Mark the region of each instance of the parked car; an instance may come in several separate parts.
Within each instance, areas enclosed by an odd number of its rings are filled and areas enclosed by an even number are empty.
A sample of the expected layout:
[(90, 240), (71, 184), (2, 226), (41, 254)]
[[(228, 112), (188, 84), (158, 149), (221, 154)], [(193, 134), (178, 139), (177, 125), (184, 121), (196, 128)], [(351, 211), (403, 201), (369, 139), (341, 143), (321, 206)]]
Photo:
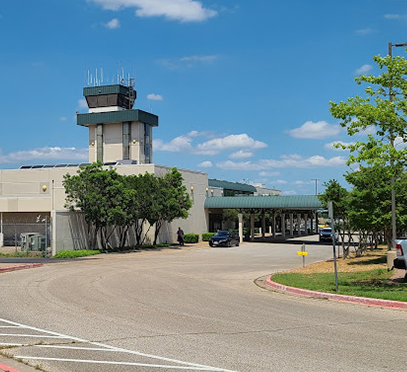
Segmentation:
[[(322, 242), (332, 242), (333, 233), (331, 227), (325, 227), (327, 228), (322, 228), (319, 233), (319, 241)], [(335, 231), (335, 242), (338, 242), (338, 235)]]
[(226, 231), (219, 231), (209, 239), (209, 244), (211, 247), (218, 246), (225, 246), (230, 247), (233, 245), (239, 246), (240, 240), (238, 235), (232, 232)]
[(395, 260), (394, 258), (394, 267), (398, 269), (402, 269), (407, 270), (407, 238), (401, 238), (396, 240), (396, 250), (397, 256)]

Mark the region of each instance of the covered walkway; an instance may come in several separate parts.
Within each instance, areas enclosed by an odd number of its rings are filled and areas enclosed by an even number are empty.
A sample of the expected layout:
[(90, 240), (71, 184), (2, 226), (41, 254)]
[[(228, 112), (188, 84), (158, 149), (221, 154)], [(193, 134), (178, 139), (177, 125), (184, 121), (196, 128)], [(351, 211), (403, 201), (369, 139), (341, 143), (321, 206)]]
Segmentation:
[[(268, 235), (275, 240), (279, 236), (283, 239), (310, 233), (318, 233), (318, 210), (322, 210), (322, 205), (318, 197), (313, 195), (305, 196), (250, 196), (220, 197), (207, 197), (204, 205), (209, 217), (209, 224), (210, 228), (214, 228), (224, 209), (234, 209), (238, 210), (238, 225), (240, 240), (243, 241), (243, 213), (250, 213), (250, 229), (249, 240), (253, 242), (255, 234), (255, 215), (260, 213), (261, 219), (261, 227), (259, 228), (261, 237), (265, 240), (268, 229)], [(270, 213), (272, 217), (271, 225), (266, 226), (266, 213)]]

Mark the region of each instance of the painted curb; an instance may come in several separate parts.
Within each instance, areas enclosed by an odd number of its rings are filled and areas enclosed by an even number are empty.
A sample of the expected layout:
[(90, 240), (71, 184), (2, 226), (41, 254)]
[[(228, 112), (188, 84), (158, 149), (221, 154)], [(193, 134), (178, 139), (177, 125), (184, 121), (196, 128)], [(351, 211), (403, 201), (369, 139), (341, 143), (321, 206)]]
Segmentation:
[(17, 270), (31, 268), (36, 267), (40, 267), (44, 265), (41, 263), (33, 263), (31, 264), (19, 265), (15, 266), (3, 267), (0, 268), (0, 272), (12, 271)]
[(400, 309), (407, 310), (407, 302), (386, 300), (362, 297), (341, 295), (337, 294), (327, 293), (314, 291), (298, 288), (283, 285), (272, 281), (271, 279), (272, 275), (271, 275), (266, 278), (265, 284), (275, 290), (280, 292), (289, 293), (302, 296), (314, 298), (325, 299), (332, 301), (352, 303), (373, 306), (396, 309)]
[(20, 370), (18, 370), (14, 368), (8, 366), (4, 364), (0, 363), (0, 370), (3, 370), (9, 372), (23, 372)]

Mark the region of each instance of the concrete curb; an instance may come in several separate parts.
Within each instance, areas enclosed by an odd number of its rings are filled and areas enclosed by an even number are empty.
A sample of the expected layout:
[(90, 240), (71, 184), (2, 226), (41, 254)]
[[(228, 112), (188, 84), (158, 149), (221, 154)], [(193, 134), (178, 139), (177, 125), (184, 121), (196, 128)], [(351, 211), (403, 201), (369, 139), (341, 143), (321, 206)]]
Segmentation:
[(0, 369), (1, 371), (14, 372), (22, 372), (22, 371), (9, 366), (5, 364), (0, 363)]
[(272, 275), (271, 275), (266, 278), (265, 285), (277, 291), (285, 293), (289, 293), (302, 296), (314, 298), (325, 299), (332, 301), (352, 303), (364, 305), (382, 307), (387, 308), (407, 310), (407, 302), (386, 300), (362, 297), (341, 295), (337, 294), (326, 293), (314, 291), (292, 287), (283, 285), (272, 281), (271, 279)]
[(17, 270), (31, 268), (36, 267), (40, 267), (44, 265), (41, 263), (33, 263), (31, 264), (18, 265), (14, 266), (0, 267), (0, 272), (4, 272)]

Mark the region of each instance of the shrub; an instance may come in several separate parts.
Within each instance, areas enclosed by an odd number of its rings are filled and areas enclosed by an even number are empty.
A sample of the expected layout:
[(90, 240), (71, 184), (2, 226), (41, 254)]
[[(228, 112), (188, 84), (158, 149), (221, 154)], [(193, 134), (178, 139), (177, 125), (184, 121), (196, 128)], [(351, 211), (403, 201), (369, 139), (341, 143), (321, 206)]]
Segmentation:
[(100, 254), (100, 251), (98, 250), (71, 250), (69, 251), (61, 251), (57, 253), (54, 257), (55, 258), (64, 258), (62, 259), (76, 258)]
[(205, 241), (209, 241), (209, 239), (216, 233), (209, 232), (207, 233), (203, 233), (202, 236), (202, 240)]
[(198, 243), (199, 239), (199, 235), (197, 234), (185, 234), (184, 237), (184, 242), (187, 243)]

